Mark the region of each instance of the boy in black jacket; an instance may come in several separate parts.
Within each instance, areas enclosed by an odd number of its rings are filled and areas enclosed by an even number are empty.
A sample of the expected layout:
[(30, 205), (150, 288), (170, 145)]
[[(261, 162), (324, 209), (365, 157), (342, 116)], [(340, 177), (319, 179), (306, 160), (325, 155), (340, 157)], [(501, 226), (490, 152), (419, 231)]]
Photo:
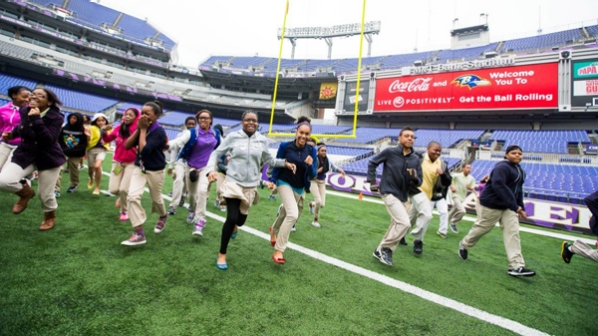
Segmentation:
[(490, 178), (480, 198), (481, 210), (475, 223), (469, 232), (460, 243), (459, 255), (464, 261), (468, 256), (468, 250), (474, 246), (480, 238), (491, 230), (499, 222), (503, 232), (503, 238), (509, 265), (508, 274), (512, 276), (534, 276), (535, 272), (525, 268), (525, 263), (521, 251), (519, 228), (519, 216), (523, 219), (527, 218), (524, 208), (522, 187), (525, 179), (525, 173), (519, 164), (522, 160), (522, 151), (519, 146), (513, 145), (506, 149), (505, 161), (498, 162), (490, 174)]
[[(422, 174), (420, 158), (415, 153), (412, 147), (415, 139), (414, 132), (409, 128), (403, 128), (399, 135), (399, 146), (392, 148), (387, 148), (370, 160), (368, 167), (367, 181), (372, 192), (380, 192), (382, 198), (391, 217), (391, 224), (380, 244), (372, 255), (382, 263), (392, 267), (392, 254), (399, 242), (405, 235), (410, 227), (409, 217), (405, 205), (408, 199), (410, 186), (419, 187), (422, 182), (421, 178)], [(379, 187), (376, 181), (377, 174), (375, 169), (383, 162), (384, 164), (382, 176)]]
[[(68, 193), (72, 193), (77, 189), (79, 182), (79, 165), (83, 163), (83, 158), (86, 154), (87, 138), (85, 131), (83, 116), (79, 113), (73, 113), (68, 116), (67, 122), (63, 127), (59, 138), (59, 142), (62, 150), (67, 159), (67, 165), (70, 177), (70, 186), (67, 191)], [(55, 186), (55, 193), (56, 197), (60, 197), (62, 170)]]

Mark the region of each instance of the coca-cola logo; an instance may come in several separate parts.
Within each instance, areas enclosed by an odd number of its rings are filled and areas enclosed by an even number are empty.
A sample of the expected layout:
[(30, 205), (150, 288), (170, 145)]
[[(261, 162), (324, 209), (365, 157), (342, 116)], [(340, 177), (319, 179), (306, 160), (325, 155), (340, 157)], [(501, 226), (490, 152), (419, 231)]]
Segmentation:
[(389, 87), (389, 93), (406, 92), (428, 91), (432, 80), (432, 78), (417, 78), (409, 82), (403, 82), (399, 79), (395, 80)]
[(400, 108), (404, 105), (405, 101), (403, 97), (399, 96), (393, 100), (393, 104), (395, 108)]

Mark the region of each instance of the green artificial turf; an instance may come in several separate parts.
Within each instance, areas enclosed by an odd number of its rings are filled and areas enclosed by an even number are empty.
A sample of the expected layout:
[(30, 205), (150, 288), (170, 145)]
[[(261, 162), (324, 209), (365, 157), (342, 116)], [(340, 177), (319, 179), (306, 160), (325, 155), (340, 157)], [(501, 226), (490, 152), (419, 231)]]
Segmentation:
[[(158, 215), (150, 215), (146, 229), (148, 244), (136, 247), (121, 246), (120, 242), (128, 238), (131, 225), (119, 221), (114, 197), (94, 196), (85, 187), (86, 171), (82, 171), (82, 185), (75, 193), (67, 195), (68, 175), (64, 175), (56, 228), (45, 233), (37, 230), (42, 218), (39, 199), (33, 200), (25, 213), (15, 216), (10, 211), (15, 195), (0, 194), (3, 236), (0, 240), (0, 299), (0, 334), (5, 335), (407, 335), (507, 335), (512, 333), (499, 327), (288, 249), (285, 253), (287, 265), (276, 265), (270, 260), (273, 250), (268, 241), (243, 231), (230, 243), (228, 253), (229, 271), (220, 271), (214, 265), (220, 241), (221, 222), (209, 218), (202, 238), (193, 237), (183, 208), (170, 218), (164, 231), (157, 236), (152, 229)], [(531, 327), (555, 335), (598, 335), (598, 323), (591, 310), (598, 299), (596, 284), (598, 265), (575, 255), (569, 266), (560, 259), (560, 240), (521, 232), (523, 252), (528, 267), (538, 272), (537, 277), (520, 279), (506, 275), (507, 263), (500, 229), (496, 228), (471, 249), (469, 260), (463, 261), (457, 255), (458, 243), (472, 224), (464, 220), (457, 235), (449, 233), (447, 240), (436, 236), (437, 216), (429, 226), (422, 257), (413, 256), (412, 246), (399, 246), (394, 255), (395, 267), (384, 266), (371, 255), (389, 225), (389, 217), (383, 205), (329, 195), (320, 219), (321, 229), (312, 227), (309, 212), (305, 209), (290, 240), (294, 243)], [(246, 225), (266, 233), (274, 219), (279, 202), (267, 201), (268, 190), (260, 190), (261, 203), (252, 208)], [(214, 189), (207, 210), (225, 217), (213, 204)], [(172, 186), (171, 178), (167, 177), (163, 193), (167, 194)], [(108, 177), (103, 177), (102, 188), (107, 189)], [(149, 209), (149, 197), (145, 194), (143, 203)]]

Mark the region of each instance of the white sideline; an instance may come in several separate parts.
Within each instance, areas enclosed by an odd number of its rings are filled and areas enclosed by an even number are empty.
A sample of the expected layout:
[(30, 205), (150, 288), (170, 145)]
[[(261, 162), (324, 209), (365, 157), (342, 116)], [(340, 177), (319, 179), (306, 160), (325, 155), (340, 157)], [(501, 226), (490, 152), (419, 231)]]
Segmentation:
[[(419, 297), (426, 300), (494, 325), (521, 335), (549, 335), (541, 331), (528, 327), (518, 322), (496, 315), (489, 313), (454, 300), (428, 291), (401, 281), (340, 260), (301, 246), (290, 242), (288, 242), (287, 247), (318, 260), (351, 272), (379, 282), (388, 286), (396, 288), (402, 291)], [(243, 226), (238, 229), (269, 241), (271, 237), (267, 234), (247, 226)], [(215, 214), (208, 211), (207, 215), (212, 218), (221, 222), (225, 221), (224, 217)], [(162, 194), (163, 198), (167, 200), (172, 201), (170, 196)], [(112, 195), (107, 191), (101, 190), (103, 194)], [(109, 173), (103, 172), (104, 175), (110, 175)], [(146, 188), (146, 192), (150, 191)]]
[[(524, 227), (520, 227), (519, 231), (529, 233), (555, 238), (562, 240), (572, 241), (579, 240), (589, 245), (594, 246), (596, 241), (590, 239), (577, 237), (561, 233), (555, 232), (546, 231), (532, 228)], [(358, 196), (354, 194), (348, 193), (344, 193), (333, 191), (327, 190), (327, 195), (332, 195), (351, 199), (358, 200)], [(385, 204), (380, 200), (370, 198), (363, 198), (362, 201), (380, 204)], [(463, 219), (471, 222), (475, 222), (475, 217), (468, 216), (464, 216)], [(432, 212), (436, 215), (440, 214), (435, 210)], [(498, 222), (495, 226), (499, 226)]]

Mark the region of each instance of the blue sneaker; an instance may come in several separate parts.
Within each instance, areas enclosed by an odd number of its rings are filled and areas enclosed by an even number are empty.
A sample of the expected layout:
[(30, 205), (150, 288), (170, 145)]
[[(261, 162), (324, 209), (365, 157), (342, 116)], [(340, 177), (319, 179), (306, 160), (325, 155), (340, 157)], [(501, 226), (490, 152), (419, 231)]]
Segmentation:
[(216, 267), (220, 270), (227, 270), (228, 268), (228, 264), (226, 263), (223, 264), (219, 264), (217, 260), (216, 261)]

